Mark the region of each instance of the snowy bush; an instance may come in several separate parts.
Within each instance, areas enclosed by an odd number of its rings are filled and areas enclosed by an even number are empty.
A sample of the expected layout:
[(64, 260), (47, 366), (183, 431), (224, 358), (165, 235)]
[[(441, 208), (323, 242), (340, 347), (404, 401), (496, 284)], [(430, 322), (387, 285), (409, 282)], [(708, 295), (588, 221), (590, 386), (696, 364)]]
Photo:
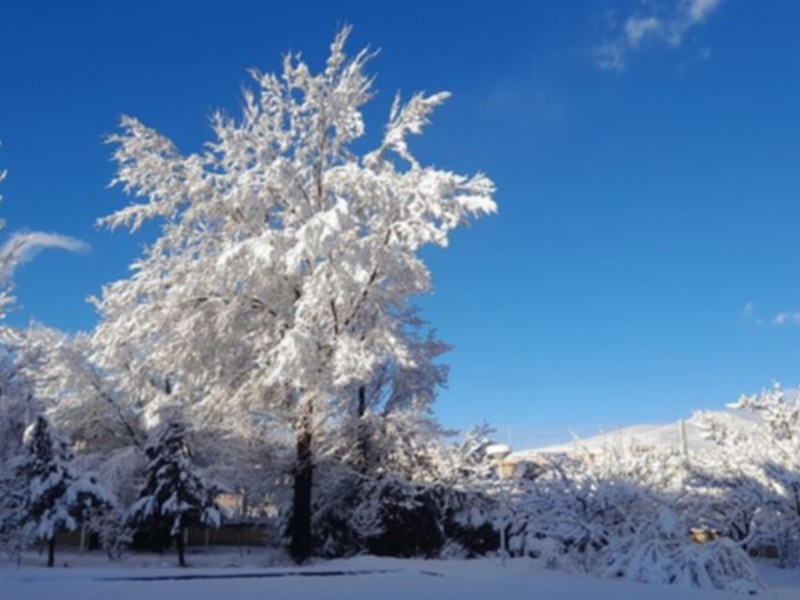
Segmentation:
[(440, 556), (445, 549), (451, 553), (457, 545), (463, 556), (470, 557), (487, 553), (497, 548), (497, 535), (488, 518), (492, 502), (478, 492), (460, 490), (438, 484), (422, 484), (387, 478), (375, 481), (359, 511), (369, 510), (373, 513), (370, 522), (375, 527), (369, 535), (365, 536), (365, 546), (370, 553), (389, 556)]
[(89, 523), (89, 529), (98, 535), (101, 546), (111, 561), (120, 561), (124, 553), (131, 545), (133, 541), (133, 529), (128, 525), (124, 511), (115, 508), (98, 513)]
[(509, 551), (514, 555), (526, 555), (540, 560), (548, 567), (582, 571), (606, 577), (619, 577), (642, 582), (654, 582), (744, 592), (759, 591), (763, 587), (747, 554), (739, 545), (725, 538), (701, 545), (691, 540), (690, 531), (696, 525), (697, 513), (686, 508), (692, 501), (684, 497), (684, 484), (687, 473), (683, 457), (670, 453), (642, 452), (632, 445), (606, 448), (597, 454), (584, 453), (574, 458), (556, 463), (543, 475), (531, 482), (516, 481), (511, 497), (513, 514), (509, 528)]
[(723, 538), (702, 544), (693, 542), (687, 534), (687, 527), (675, 513), (665, 506), (659, 506), (656, 519), (635, 522), (627, 535), (611, 537), (608, 545), (600, 553), (606, 565), (602, 574), (609, 577), (621, 577), (640, 582), (674, 584), (690, 587), (711, 588), (737, 592), (755, 593), (764, 589), (757, 572), (745, 551), (730, 539)]
[[(330, 485), (316, 493), (317, 503), (313, 523), (316, 546), (322, 556), (331, 557), (350, 555), (363, 552), (384, 556), (416, 557), (435, 557), (447, 553), (470, 557), (497, 550), (497, 534), (490, 522), (491, 500), (477, 491), (469, 491), (439, 484), (415, 482), (388, 475), (366, 476), (350, 472), (349, 477), (340, 475), (336, 480), (336, 485)], [(318, 480), (321, 484), (330, 473), (329, 468), (320, 468)]]

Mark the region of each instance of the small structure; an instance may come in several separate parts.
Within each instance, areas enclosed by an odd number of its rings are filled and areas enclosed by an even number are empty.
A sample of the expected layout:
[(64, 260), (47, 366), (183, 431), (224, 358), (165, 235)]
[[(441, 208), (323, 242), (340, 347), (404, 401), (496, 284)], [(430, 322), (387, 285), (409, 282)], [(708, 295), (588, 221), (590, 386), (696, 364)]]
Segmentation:
[(534, 480), (551, 468), (554, 461), (561, 456), (541, 454), (527, 452), (523, 454), (514, 453), (509, 455), (503, 460), (501, 476), (504, 478), (516, 478)]
[[(510, 446), (506, 444), (492, 444), (487, 447), (485, 451), (487, 456), (496, 463), (499, 477), (503, 479), (509, 478), (510, 476), (507, 472), (507, 468), (504, 461), (511, 453), (512, 450)], [(513, 475), (513, 467), (511, 472)]]

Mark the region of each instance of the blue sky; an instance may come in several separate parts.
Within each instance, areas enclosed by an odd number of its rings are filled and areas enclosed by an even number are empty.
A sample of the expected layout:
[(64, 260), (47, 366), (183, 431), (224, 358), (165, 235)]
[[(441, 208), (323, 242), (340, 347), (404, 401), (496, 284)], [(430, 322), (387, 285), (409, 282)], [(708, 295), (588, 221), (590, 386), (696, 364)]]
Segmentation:
[(5, 2), (0, 20), (0, 164), (9, 171), (0, 211), (10, 232), (25, 229), (64, 233), (90, 243), (93, 250), (83, 255), (50, 250), (16, 273), (22, 310), (11, 318), (18, 324), (33, 318), (70, 331), (91, 328), (96, 317), (85, 299), (105, 283), (124, 276), (148, 237), (97, 230), (93, 221), (127, 202), (119, 191), (107, 188), (114, 169), (102, 137), (114, 131), (120, 114), (133, 114), (173, 138), (184, 151), (196, 151), (209, 136), (208, 117), (216, 107), (235, 114), (248, 67), (277, 70), (282, 52), (298, 50), (319, 66), (338, 25), (352, 23), (351, 50), (368, 45), (382, 49), (373, 64), (379, 94), (368, 111), (373, 132), (381, 126), (395, 92), (450, 90), (454, 95), (414, 147), (423, 160), (464, 173), (482, 170), (497, 182), (500, 213), (456, 234), (450, 249), (427, 251), (437, 292), (423, 301), (425, 315), (453, 345), (451, 384), (436, 409), (444, 424), (460, 428), (487, 419), (518, 443), (547, 441), (567, 430), (679, 419), (695, 408), (713, 408), (779, 380), (788, 386), (800, 384), (800, 245), (795, 241), (800, 191), (800, 38), (795, 34), (800, 5), (790, 1), (704, 0), (541, 2), (226, 2), (61, 3), (29, 0)]

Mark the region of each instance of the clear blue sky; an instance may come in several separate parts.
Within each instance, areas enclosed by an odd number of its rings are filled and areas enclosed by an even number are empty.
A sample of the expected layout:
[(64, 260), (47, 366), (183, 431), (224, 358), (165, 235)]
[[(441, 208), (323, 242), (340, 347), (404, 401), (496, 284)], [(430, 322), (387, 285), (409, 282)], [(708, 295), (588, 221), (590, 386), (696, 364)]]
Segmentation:
[(696, 408), (714, 408), (778, 379), (786, 385), (800, 384), (800, 325), (781, 313), (800, 309), (800, 245), (797, 241), (800, 191), (800, 36), (796, 36), (800, 4), (789, 0), (665, 0), (659, 4), (630, 1), (355, 2), (43, 2), (14, 0), (4, 3), (0, 23), (0, 165), (9, 170), (0, 214), (8, 220), (8, 230), (33, 229), (64, 233), (91, 243), (93, 251), (82, 256), (51, 250), (17, 272), (18, 294), (24, 308), (14, 322), (33, 318), (70, 331), (92, 327), (96, 315), (84, 300), (104, 283), (123, 276), (146, 238), (96, 230), (94, 220), (126, 202), (119, 191), (106, 189), (114, 169), (102, 137), (114, 131), (120, 113), (133, 114), (173, 138), (184, 151), (197, 150), (208, 137), (207, 118), (215, 107), (236, 113), (247, 67), (277, 70), (282, 52), (297, 49), (318, 66), (338, 25), (353, 23), (352, 50), (369, 44), (382, 50), (373, 64), (380, 93), (369, 112), (373, 128), (379, 127), (395, 92), (452, 90), (454, 96), (414, 146), (424, 160), (462, 172), (485, 171), (497, 183), (500, 213), (456, 234), (449, 250), (427, 252), (437, 289), (422, 305), (443, 338), (453, 343), (451, 384), (436, 409), (444, 424), (459, 427), (487, 419), (515, 437), (576, 428), (678, 419)]

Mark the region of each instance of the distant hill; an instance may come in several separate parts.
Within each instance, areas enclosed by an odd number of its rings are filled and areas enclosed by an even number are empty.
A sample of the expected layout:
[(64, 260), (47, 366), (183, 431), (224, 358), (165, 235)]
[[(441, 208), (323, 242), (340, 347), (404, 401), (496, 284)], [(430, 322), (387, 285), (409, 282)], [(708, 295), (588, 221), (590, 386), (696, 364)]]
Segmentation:
[(606, 432), (590, 437), (553, 445), (515, 451), (509, 456), (509, 460), (518, 461), (538, 455), (569, 454), (584, 449), (595, 453), (607, 447), (631, 443), (647, 448), (682, 450), (682, 427), (685, 432), (687, 449), (689, 453), (712, 449), (714, 443), (705, 439), (702, 423), (702, 415), (712, 415), (730, 422), (734, 427), (744, 431), (753, 430), (761, 417), (747, 410), (726, 409), (721, 411), (697, 411), (689, 418), (682, 421), (666, 424), (650, 424), (630, 426)]

